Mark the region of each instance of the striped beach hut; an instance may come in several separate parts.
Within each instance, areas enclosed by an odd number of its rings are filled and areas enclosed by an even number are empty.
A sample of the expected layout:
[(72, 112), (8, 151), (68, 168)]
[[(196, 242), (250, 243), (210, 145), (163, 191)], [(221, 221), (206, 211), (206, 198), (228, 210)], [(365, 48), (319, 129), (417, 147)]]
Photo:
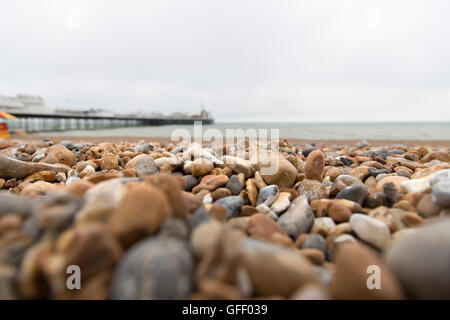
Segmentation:
[(2, 112), (0, 109), (0, 138), (7, 138), (9, 137), (9, 133), (8, 126), (5, 120), (6, 119), (17, 119), (16, 117), (12, 115), (5, 112)]

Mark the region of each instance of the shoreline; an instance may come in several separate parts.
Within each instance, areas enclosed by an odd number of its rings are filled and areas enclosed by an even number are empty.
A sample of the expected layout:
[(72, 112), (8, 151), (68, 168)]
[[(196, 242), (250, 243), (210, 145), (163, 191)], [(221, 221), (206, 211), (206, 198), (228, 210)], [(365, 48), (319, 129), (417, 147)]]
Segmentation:
[[(434, 147), (445, 147), (450, 148), (450, 140), (403, 140), (399, 139), (395, 140), (377, 139), (309, 139), (287, 138), (279, 138), (281, 139), (286, 139), (289, 143), (301, 145), (313, 143), (329, 145), (345, 145), (354, 146), (362, 140), (367, 141), (372, 146), (380, 146), (401, 144), (407, 146), (413, 146), (420, 145)], [(134, 142), (138, 142), (143, 140), (166, 143), (170, 143), (170, 137), (146, 136), (100, 136), (96, 137), (88, 136), (48, 136), (43, 134), (41, 135), (15, 135), (13, 134), (7, 139), (19, 141), (35, 141), (45, 139), (50, 139), (56, 141), (90, 142), (94, 143), (107, 142), (117, 143), (121, 141)]]

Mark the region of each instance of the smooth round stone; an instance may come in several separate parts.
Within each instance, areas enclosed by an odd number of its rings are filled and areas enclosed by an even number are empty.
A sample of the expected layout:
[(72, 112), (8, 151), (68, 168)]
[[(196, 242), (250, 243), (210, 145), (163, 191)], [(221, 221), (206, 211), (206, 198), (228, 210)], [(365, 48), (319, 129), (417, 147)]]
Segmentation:
[(184, 189), (184, 191), (190, 192), (197, 184), (198, 186), (199, 180), (198, 178), (193, 176), (194, 175), (185, 175), (183, 177), (186, 183)]
[(398, 176), (402, 176), (408, 178), (410, 178), (410, 174), (409, 171), (408, 171), (405, 169), (400, 169), (396, 171), (396, 172)]
[(285, 211), (290, 205), (290, 200), (292, 196), (289, 192), (281, 192), (274, 203), (272, 204), (271, 209), (271, 210), (277, 214), (279, 214)]
[[(334, 259), (335, 266), (330, 290), (331, 294), (334, 299), (349, 300), (361, 299), (366, 300), (392, 299), (396, 300), (405, 298), (401, 285), (394, 275), (383, 262), (378, 254), (368, 247), (359, 243), (348, 241), (338, 245)], [(380, 276), (378, 280), (381, 286), (377, 289), (369, 289), (367, 285), (373, 283), (369, 277), (374, 274), (368, 266), (376, 266)]]
[(267, 205), (267, 206), (271, 206), (275, 201), (277, 198), (279, 194), (279, 189), (277, 185), (270, 185), (263, 188), (259, 191), (258, 199), (256, 203), (256, 205), (262, 204), (263, 203)]
[(387, 251), (386, 258), (387, 264), (401, 282), (403, 287), (406, 291), (409, 298), (416, 299), (450, 299), (450, 218), (438, 218), (432, 223), (427, 224), (419, 228), (411, 229), (411, 232), (406, 233), (396, 239), (391, 248)]
[(388, 150), (388, 154), (391, 155), (393, 154), (400, 155), (404, 154), (405, 152), (404, 150), (392, 149), (390, 150)]
[[(276, 167), (273, 168), (271, 166), (267, 167), (267, 162), (264, 164), (260, 163), (257, 167), (260, 171), (262, 177), (265, 183), (269, 185), (274, 184), (280, 187), (291, 187), (295, 182), (298, 171), (296, 167), (292, 163), (286, 159), (280, 156), (277, 161), (275, 157), (268, 158), (273, 160), (269, 162)], [(270, 168), (275, 169), (276, 168), (276, 172), (271, 172)]]
[(311, 148), (304, 149), (302, 152), (302, 153), (304, 157), (308, 157), (308, 155), (312, 152), (316, 150), (317, 150), (319, 149), (315, 147), (311, 147)]
[(214, 166), (214, 165), (210, 160), (203, 158), (196, 158), (191, 165), (191, 169), (192, 175), (197, 176), (203, 176), (208, 174), (213, 170)]
[(334, 239), (334, 243), (337, 244), (338, 244), (349, 241), (352, 242), (357, 242), (355, 238), (352, 235), (348, 234), (342, 234), (340, 235)]
[(319, 150), (313, 150), (308, 156), (305, 163), (304, 169), (303, 169), (306, 179), (315, 180), (319, 181), (320, 183), (323, 179), (323, 172), (325, 163), (325, 159), (323, 153)]
[(385, 169), (377, 169), (369, 168), (368, 171), (369, 169), (369, 174), (372, 176), (376, 177), (381, 174), (389, 174), (390, 172), (389, 170)]
[(70, 178), (66, 179), (65, 184), (68, 185), (76, 181), (81, 180), (79, 177), (74, 176), (72, 177), (68, 177)]
[(143, 156), (138, 159), (134, 167), (136, 171), (136, 175), (139, 177), (143, 177), (148, 175), (152, 175), (158, 173), (158, 169), (153, 158), (149, 155), (147, 156)]
[(193, 230), (201, 224), (211, 219), (211, 215), (209, 213), (204, 207), (205, 206), (200, 206), (199, 208), (195, 210), (193, 214), (189, 217), (189, 222), (190, 230)]
[(325, 236), (329, 234), (336, 226), (336, 225), (332, 218), (328, 217), (321, 217), (319, 218), (315, 218), (314, 221), (311, 231), (311, 233), (315, 233), (324, 235)]
[(316, 200), (326, 198), (328, 198), (328, 195), (326, 186), (320, 182), (319, 182), (315, 180), (310, 180), (306, 179), (304, 180), (299, 182), (297, 185), (296, 191), (297, 191), (299, 195), (303, 195), (307, 197), (308, 201), (311, 202), (312, 200)]
[(209, 249), (215, 245), (218, 239), (224, 228), (224, 224), (219, 222), (215, 219), (211, 219), (210, 221), (204, 223), (194, 230), (192, 232), (190, 238), (190, 242), (192, 246), (194, 252), (197, 257), (202, 257)]
[(352, 229), (360, 239), (382, 250), (386, 248), (390, 244), (391, 238), (390, 230), (387, 224), (382, 221), (363, 214), (354, 213), (350, 218), (350, 224)]
[(362, 205), (364, 202), (368, 194), (368, 190), (366, 185), (362, 184), (356, 184), (345, 188), (339, 192), (336, 196), (337, 199), (345, 199), (353, 201), (358, 203)]
[(386, 195), (382, 192), (377, 192), (373, 193), (370, 193), (367, 197), (365, 201), (365, 206), (371, 208), (376, 208), (380, 206), (384, 206), (387, 204)]
[(243, 186), (240, 181), (237, 175), (232, 175), (229, 179), (226, 185), (226, 189), (227, 188), (231, 191), (232, 195), (239, 195), (243, 188)]
[(163, 236), (158, 236), (141, 241), (127, 251), (122, 258), (119, 263), (113, 278), (112, 287), (112, 299), (127, 300), (146, 300), (187, 299), (193, 288), (193, 258), (188, 243), (175, 237)]
[(315, 216), (311, 208), (310, 207), (306, 196), (298, 196), (292, 203), (289, 209), (279, 217), (278, 222), (285, 230), (287, 234), (291, 237), (295, 239), (302, 233), (308, 232), (311, 228), (313, 224)]
[(450, 180), (442, 180), (432, 186), (432, 196), (433, 202), (437, 205), (441, 207), (446, 208), (450, 207)]
[(370, 144), (366, 141), (368, 140), (362, 140), (356, 144), (356, 148), (360, 149), (365, 147), (369, 145)]
[(340, 157), (337, 159), (345, 165), (345, 166), (349, 166), (353, 164), (354, 162), (354, 161), (348, 158), (344, 157), (340, 156), (342, 157)]
[(34, 215), (30, 215), (27, 219), (25, 219), (21, 226), (20, 230), (24, 233), (29, 235), (34, 240), (38, 239), (43, 233), (44, 229), (42, 227), (38, 222), (35, 216)]
[(28, 215), (31, 211), (31, 200), (26, 197), (10, 193), (4, 192), (0, 192), (0, 217), (7, 214), (12, 213), (23, 215)]
[(236, 217), (239, 215), (241, 207), (244, 205), (244, 200), (239, 196), (229, 196), (220, 199), (214, 202), (216, 204), (223, 206), (227, 211), (227, 215), (228, 219)]
[(430, 183), (433, 185), (439, 182), (440, 181), (446, 181), (450, 180), (450, 169), (445, 169), (447, 170), (442, 170), (435, 173), (430, 176), (429, 179)]
[(76, 214), (82, 206), (82, 201), (78, 198), (73, 197), (67, 194), (52, 194), (35, 201), (34, 202), (32, 208), (32, 214), (36, 217), (37, 221), (43, 228), (56, 231), (62, 230), (72, 224)]
[(359, 179), (353, 176), (346, 174), (344, 174), (337, 177), (333, 184), (334, 185), (338, 184), (340, 182), (344, 183), (346, 186), (350, 186), (356, 184), (362, 184), (362, 181)]
[(140, 142), (134, 147), (134, 151), (143, 153), (148, 154), (150, 150), (150, 146), (149, 143), (145, 142)]
[(1, 264), (0, 267), (0, 300), (15, 300), (19, 298), (16, 291), (17, 268), (9, 265)]
[(302, 249), (308, 248), (321, 250), (321, 251), (325, 253), (327, 246), (325, 239), (321, 235), (317, 234), (311, 234), (307, 236), (303, 242), (302, 247)]
[(438, 215), (441, 209), (442, 208), (438, 206), (434, 203), (432, 194), (425, 194), (421, 199), (417, 205), (417, 210), (422, 217), (426, 218), (430, 218)]

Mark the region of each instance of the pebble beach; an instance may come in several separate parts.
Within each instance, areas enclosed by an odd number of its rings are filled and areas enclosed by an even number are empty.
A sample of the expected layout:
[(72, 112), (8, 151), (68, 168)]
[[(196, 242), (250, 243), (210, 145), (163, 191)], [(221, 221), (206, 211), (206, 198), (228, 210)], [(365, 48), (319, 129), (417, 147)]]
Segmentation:
[[(291, 299), (295, 300), (362, 299), (450, 299), (450, 158), (448, 141), (311, 141), (284, 139), (274, 142), (278, 150), (267, 157), (277, 157), (278, 168), (274, 174), (263, 174), (264, 159), (251, 151), (252, 141), (245, 139), (218, 148), (207, 144), (178, 144), (162, 138), (145, 138), (101, 137), (97, 138), (16, 136), (11, 139), (0, 140), (0, 299)], [(77, 266), (81, 271), (81, 289), (69, 289), (67, 283), (69, 266)], [(258, 151), (274, 145), (260, 145)]]

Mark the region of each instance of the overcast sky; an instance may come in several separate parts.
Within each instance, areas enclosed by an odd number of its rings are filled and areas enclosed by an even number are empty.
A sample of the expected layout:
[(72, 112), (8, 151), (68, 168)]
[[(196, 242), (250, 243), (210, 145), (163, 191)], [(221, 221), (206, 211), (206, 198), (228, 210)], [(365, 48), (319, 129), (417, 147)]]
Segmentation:
[(132, 0), (112, 1), (17, 0), (0, 2), (0, 95), (23, 93), (42, 95), (50, 107), (99, 107), (121, 112), (141, 109), (167, 113), (179, 111), (198, 113), (202, 100), (218, 121), (429, 121), (450, 121), (450, 1), (428, 0), (421, 1), (401, 0), (372, 1), (228, 0)]

